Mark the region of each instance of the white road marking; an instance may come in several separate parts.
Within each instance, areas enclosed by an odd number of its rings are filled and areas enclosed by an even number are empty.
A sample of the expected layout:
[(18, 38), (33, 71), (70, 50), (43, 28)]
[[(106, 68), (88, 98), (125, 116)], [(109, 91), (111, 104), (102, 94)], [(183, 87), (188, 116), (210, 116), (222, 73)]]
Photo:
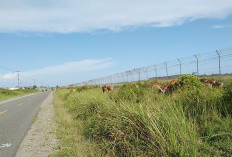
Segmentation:
[(2, 144), (1, 143), (0, 148), (10, 147), (11, 145), (11, 143), (7, 143), (6, 144)]
[(4, 110), (6, 111), (0, 112), (0, 115), (8, 111), (9, 110)]

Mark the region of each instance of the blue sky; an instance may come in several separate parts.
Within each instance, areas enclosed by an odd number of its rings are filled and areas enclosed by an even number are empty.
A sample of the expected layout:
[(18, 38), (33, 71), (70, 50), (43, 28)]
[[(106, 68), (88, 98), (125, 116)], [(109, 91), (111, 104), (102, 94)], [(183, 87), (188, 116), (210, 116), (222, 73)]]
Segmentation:
[[(38, 85), (66, 85), (86, 80), (105, 76), (139, 67), (160, 63), (180, 57), (186, 57), (191, 56), (195, 53), (202, 53), (222, 48), (232, 47), (232, 2), (225, 0), (219, 2), (212, 0), (206, 0), (206, 2), (196, 1), (191, 1), (187, 2), (179, 0), (175, 4), (149, 0), (146, 2), (138, 0), (133, 4), (131, 0), (117, 2), (102, 0), (97, 3), (91, 0), (84, 1), (80, 0), (77, 1), (69, 0), (64, 4), (61, 0), (42, 1), (38, 2), (34, 1), (23, 0), (19, 5), (17, 1), (8, 2), (4, 0), (0, 2), (0, 43), (0, 86), (4, 87), (17, 85), (17, 77), (14, 71), (21, 70), (21, 85), (32, 85), (35, 78)], [(54, 9), (54, 13), (49, 11)]]

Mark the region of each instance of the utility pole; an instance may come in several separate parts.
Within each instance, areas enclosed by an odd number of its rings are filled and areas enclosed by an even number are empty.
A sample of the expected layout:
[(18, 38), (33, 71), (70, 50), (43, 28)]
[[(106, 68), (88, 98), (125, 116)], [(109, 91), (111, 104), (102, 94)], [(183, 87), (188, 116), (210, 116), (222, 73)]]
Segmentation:
[(35, 79), (33, 79), (34, 87), (36, 83), (35, 84)]
[(21, 71), (16, 71), (18, 78), (18, 88), (20, 85), (19, 76), (19, 72)]

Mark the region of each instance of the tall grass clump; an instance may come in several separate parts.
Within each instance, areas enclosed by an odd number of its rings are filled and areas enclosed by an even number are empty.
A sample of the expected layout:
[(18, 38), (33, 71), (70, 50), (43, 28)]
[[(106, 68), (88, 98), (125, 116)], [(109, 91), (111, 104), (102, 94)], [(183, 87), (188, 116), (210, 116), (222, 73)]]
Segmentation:
[(134, 84), (123, 84), (123, 86), (117, 90), (115, 92), (111, 93), (110, 97), (117, 102), (118, 101), (124, 101), (137, 102), (137, 103), (141, 102), (145, 100), (145, 96), (147, 92), (146, 87), (147, 86), (140, 83), (138, 84), (132, 83)]
[(232, 81), (231, 81), (227, 83), (224, 88), (223, 96), (223, 100), (224, 100), (226, 104), (226, 108), (230, 115), (232, 116)]

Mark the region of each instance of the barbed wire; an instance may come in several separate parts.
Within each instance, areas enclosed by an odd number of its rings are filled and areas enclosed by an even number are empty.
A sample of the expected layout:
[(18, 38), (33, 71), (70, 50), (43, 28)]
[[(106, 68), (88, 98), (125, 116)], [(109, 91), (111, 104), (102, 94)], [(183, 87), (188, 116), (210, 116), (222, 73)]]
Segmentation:
[(165, 62), (143, 67), (130, 70), (115, 74), (95, 79), (74, 84), (74, 86), (80, 86), (88, 84), (89, 85), (94, 85), (113, 84), (127, 82), (141, 81), (145, 80), (161, 78), (162, 77), (166, 78), (174, 76), (179, 76), (185, 74), (193, 74), (197, 75), (208, 74), (217, 74), (221, 75), (222, 72), (227, 73), (232, 73), (232, 48), (227, 48), (225, 49), (218, 49), (218, 50), (205, 53), (201, 53), (191, 56), (183, 58), (184, 57), (177, 58), (176, 60), (172, 60)]

